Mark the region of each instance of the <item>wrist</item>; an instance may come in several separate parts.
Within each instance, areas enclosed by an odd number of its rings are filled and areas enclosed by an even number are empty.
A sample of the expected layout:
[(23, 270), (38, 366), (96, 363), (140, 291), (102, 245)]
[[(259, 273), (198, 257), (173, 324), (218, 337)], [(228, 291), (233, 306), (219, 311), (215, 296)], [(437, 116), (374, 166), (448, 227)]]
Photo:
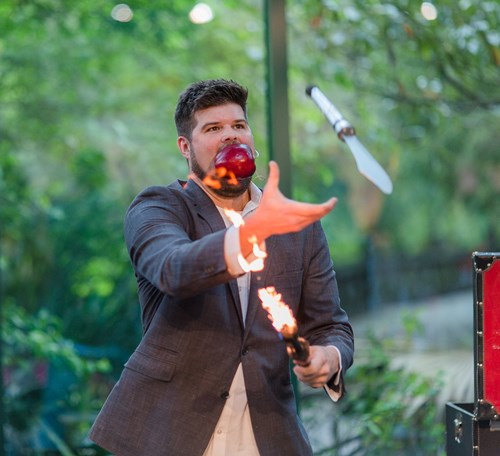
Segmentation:
[(336, 374), (340, 369), (340, 364), (339, 353), (337, 348), (333, 346), (325, 346), (324, 349), (326, 358), (331, 370), (332, 376)]
[(250, 244), (256, 243), (259, 244), (266, 240), (266, 239), (271, 234), (267, 234), (265, 224), (256, 220), (255, 214), (253, 214), (245, 218), (245, 223), (240, 228), (240, 242), (247, 242)]

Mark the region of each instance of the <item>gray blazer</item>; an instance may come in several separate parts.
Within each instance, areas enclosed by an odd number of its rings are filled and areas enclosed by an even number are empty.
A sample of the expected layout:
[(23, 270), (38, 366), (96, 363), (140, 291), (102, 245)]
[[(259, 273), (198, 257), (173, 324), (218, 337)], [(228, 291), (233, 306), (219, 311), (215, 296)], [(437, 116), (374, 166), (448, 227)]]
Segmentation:
[(137, 196), (126, 213), (125, 238), (137, 280), (143, 327), (143, 339), (127, 362), (120, 378), (107, 399), (90, 432), (91, 440), (119, 456), (201, 456), (208, 444), (222, 410), (238, 365), (242, 364), (253, 430), (261, 456), (303, 456), (313, 454), (308, 439), (297, 413), (286, 349), (261, 306), (257, 291), (264, 286), (275, 286), (296, 316), (301, 334), (313, 345), (335, 345), (341, 352), (344, 372), (353, 362), (353, 334), (345, 312), (340, 306), (337, 285), (325, 236), (319, 221), (298, 233), (274, 236), (266, 240), (268, 256), (263, 272), (252, 273), (247, 317), (243, 324), (236, 279), (228, 274), (224, 258), (225, 225), (214, 204), (201, 188), (191, 180), (186, 183), (178, 181), (167, 187), (150, 187)]

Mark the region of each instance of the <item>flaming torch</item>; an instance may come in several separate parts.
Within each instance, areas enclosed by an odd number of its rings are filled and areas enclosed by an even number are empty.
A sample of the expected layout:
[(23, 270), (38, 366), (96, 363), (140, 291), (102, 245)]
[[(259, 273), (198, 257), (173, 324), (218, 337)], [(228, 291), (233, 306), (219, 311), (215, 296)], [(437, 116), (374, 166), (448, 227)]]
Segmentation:
[(333, 104), (317, 86), (312, 85), (306, 88), (306, 93), (317, 105), (328, 121), (332, 126), (340, 139), (347, 144), (353, 155), (359, 172), (376, 185), (383, 193), (390, 194), (393, 190), (393, 185), (391, 179), (380, 165), (356, 137), (356, 133), (353, 127), (342, 115)]
[(309, 363), (307, 361), (309, 357), (309, 343), (302, 337), (298, 337), (298, 326), (291, 310), (282, 300), (282, 295), (276, 291), (274, 287), (260, 288), (258, 294), (264, 308), (268, 313), (268, 317), (271, 321), (273, 326), (286, 342), (288, 355), (300, 364), (306, 367)]

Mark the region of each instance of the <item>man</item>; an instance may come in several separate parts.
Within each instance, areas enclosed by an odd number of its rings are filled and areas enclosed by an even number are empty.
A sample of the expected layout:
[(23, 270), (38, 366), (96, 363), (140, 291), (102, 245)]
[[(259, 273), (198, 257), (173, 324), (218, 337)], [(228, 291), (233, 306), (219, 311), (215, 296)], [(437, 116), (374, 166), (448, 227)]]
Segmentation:
[[(258, 297), (258, 289), (274, 286), (296, 317), (300, 333), (311, 345), (308, 362), (293, 367), (298, 380), (313, 387), (324, 387), (335, 401), (343, 392), (342, 374), (353, 362), (353, 334), (346, 315), (340, 306), (337, 286), (326, 240), (319, 220), (334, 208), (335, 198), (321, 204), (308, 204), (287, 199), (279, 191), (279, 170), (276, 163), (270, 162), (268, 180), (262, 193), (248, 178), (220, 179), (219, 185), (211, 185), (216, 154), (227, 144), (244, 144), (255, 150), (246, 110), (247, 91), (234, 81), (210, 80), (192, 84), (180, 96), (175, 114), (179, 150), (188, 162), (190, 177), (187, 182), (179, 180), (167, 187), (150, 187), (137, 196), (126, 214), (125, 238), (137, 280), (142, 314), (143, 338), (130, 359), (94, 424), (90, 436), (98, 444), (119, 456), (238, 456), (312, 455), (307, 436), (297, 415), (286, 348), (273, 327)], [(267, 253), (263, 268), (252, 268), (254, 244)], [(246, 222), (238, 228), (228, 220), (225, 208), (240, 212)]]

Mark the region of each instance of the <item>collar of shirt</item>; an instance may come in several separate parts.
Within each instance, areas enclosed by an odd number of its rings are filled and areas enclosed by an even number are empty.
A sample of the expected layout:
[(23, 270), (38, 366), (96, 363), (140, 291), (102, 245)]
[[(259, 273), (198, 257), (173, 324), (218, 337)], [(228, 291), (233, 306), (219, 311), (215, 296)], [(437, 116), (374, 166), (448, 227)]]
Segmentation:
[(245, 206), (242, 212), (242, 216), (244, 216), (256, 209), (259, 204), (262, 197), (262, 191), (252, 182), (250, 185), (250, 199), (249, 201)]

